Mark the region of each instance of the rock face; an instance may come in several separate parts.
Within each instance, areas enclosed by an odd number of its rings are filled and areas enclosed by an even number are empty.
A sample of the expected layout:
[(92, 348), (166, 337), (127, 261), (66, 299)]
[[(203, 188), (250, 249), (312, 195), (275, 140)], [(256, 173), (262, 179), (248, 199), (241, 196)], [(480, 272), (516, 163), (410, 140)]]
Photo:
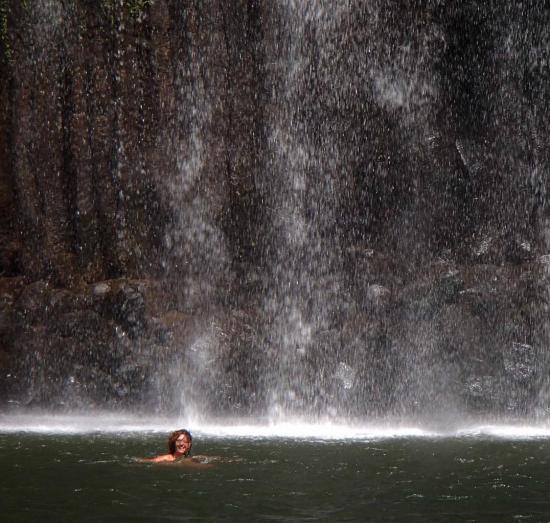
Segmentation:
[(0, 0), (0, 397), (19, 404), (81, 406), (129, 406), (165, 410), (196, 409), (233, 414), (306, 412), (358, 416), (453, 411), (545, 415), (549, 406), (549, 294), (550, 210), (547, 198), (549, 183), (548, 7), (545, 2), (428, 1), (415, 7), (374, 1), (288, 3), (256, 0), (63, 2)]

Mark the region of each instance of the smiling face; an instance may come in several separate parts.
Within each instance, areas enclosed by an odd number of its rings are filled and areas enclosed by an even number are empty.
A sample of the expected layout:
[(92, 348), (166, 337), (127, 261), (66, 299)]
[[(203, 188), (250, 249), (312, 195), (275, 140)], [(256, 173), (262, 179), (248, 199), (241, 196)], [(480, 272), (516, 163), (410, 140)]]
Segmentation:
[(190, 451), (192, 446), (192, 442), (190, 437), (186, 434), (180, 434), (175, 442), (175, 456), (184, 456), (188, 455)]

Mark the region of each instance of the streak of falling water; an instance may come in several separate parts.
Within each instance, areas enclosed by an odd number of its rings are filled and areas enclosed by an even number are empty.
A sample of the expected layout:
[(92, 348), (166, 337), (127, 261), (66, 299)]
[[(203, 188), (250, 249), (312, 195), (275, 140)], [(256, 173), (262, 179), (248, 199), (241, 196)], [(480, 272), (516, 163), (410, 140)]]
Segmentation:
[[(183, 56), (178, 57), (175, 86), (176, 90), (173, 111), (176, 115), (174, 124), (167, 131), (170, 147), (167, 152), (175, 156), (177, 177), (169, 182), (167, 189), (174, 215), (172, 227), (165, 237), (165, 244), (171, 253), (169, 258), (170, 270), (176, 277), (184, 309), (196, 309), (215, 302), (231, 277), (230, 264), (224, 237), (216, 221), (224, 197), (220, 187), (220, 175), (208, 141), (218, 130), (219, 125), (214, 114), (215, 107), (220, 104), (221, 90), (214, 80), (217, 74), (210, 70), (207, 60), (214, 54), (209, 47), (215, 48), (217, 41), (209, 42), (207, 50), (200, 47), (192, 28), (192, 22), (188, 21), (182, 49)], [(193, 15), (191, 7), (184, 13), (189, 21)]]
[(268, 412), (272, 419), (305, 412), (311, 413), (326, 406), (324, 392), (325, 367), (331, 367), (330, 359), (336, 355), (338, 347), (332, 346), (330, 354), (320, 355), (317, 335), (330, 329), (330, 317), (339, 307), (339, 289), (342, 280), (336, 226), (339, 192), (334, 174), (338, 164), (338, 151), (328, 142), (323, 141), (314, 121), (308, 118), (301, 102), (315, 68), (315, 53), (322, 29), (327, 27), (327, 18), (338, 17), (345, 8), (330, 9), (330, 15), (323, 10), (324, 2), (303, 3), (287, 2), (274, 9), (272, 15), (279, 18), (283, 31), (268, 42), (268, 54), (279, 58), (271, 64), (270, 72), (272, 85), (271, 104), (272, 109), (268, 133), (268, 143), (271, 160), (264, 179), (272, 226), (270, 241), (272, 249), (271, 282), (264, 306), (271, 321), (267, 343), (268, 361), (272, 364), (267, 373)]
[[(191, 20), (193, 16), (201, 16), (203, 7), (199, 5), (185, 10), (186, 25), (183, 31), (181, 53), (176, 62), (175, 92), (170, 111), (174, 115), (174, 122), (165, 129), (168, 156), (175, 158), (177, 176), (164, 181), (173, 221), (165, 234), (164, 245), (168, 254), (165, 263), (171, 284), (177, 291), (179, 309), (202, 318), (201, 327), (190, 327), (190, 340), (181, 340), (177, 359), (162, 362), (158, 372), (158, 390), (164, 389), (175, 404), (180, 405), (180, 413), (186, 415), (195, 410), (205, 409), (207, 390), (216, 388), (217, 365), (210, 355), (220, 342), (212, 333), (214, 328), (211, 313), (227, 293), (233, 276), (225, 238), (218, 222), (218, 216), (224, 204), (223, 185), (220, 181), (219, 160), (212, 155), (213, 136), (220, 136), (220, 126), (215, 113), (223, 93), (218, 83), (216, 70), (207, 62), (215, 55), (214, 49), (220, 43), (211, 38), (206, 49), (197, 42)], [(195, 388), (204, 392), (204, 397), (196, 400)], [(208, 385), (197, 386), (197, 375)]]

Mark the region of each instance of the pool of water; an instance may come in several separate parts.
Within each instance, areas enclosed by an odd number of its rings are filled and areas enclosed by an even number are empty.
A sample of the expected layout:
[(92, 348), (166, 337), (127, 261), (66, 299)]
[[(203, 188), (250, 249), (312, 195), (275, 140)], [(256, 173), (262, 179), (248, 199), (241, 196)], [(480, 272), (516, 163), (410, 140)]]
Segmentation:
[(296, 427), (292, 436), (292, 424), (281, 427), (207, 427), (194, 431), (194, 453), (215, 457), (208, 468), (137, 463), (136, 458), (165, 451), (166, 427), (155, 428), (121, 420), (118, 427), (103, 420), (101, 430), (91, 417), (85, 425), (82, 419), (45, 419), (32, 421), (0, 419), (0, 492), (2, 521), (402, 521), (550, 521), (550, 438), (544, 428), (506, 427), (482, 427), (452, 434), (441, 434), (409, 428), (341, 428), (341, 438), (337, 427)]

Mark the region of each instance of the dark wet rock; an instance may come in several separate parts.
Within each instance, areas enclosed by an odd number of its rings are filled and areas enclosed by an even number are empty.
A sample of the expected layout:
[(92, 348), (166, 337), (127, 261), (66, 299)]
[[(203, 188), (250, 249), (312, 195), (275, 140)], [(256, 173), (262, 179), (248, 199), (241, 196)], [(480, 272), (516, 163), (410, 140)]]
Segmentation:
[(180, 4), (171, 0), (132, 2), (40, 2), (35, 9), (13, 0), (4, 3), (0, 85), (0, 354), (11, 379), (0, 377), (1, 395), (28, 397), (31, 404), (142, 404), (179, 410), (184, 394), (211, 410), (249, 412), (264, 404), (289, 339), (292, 394), (305, 404), (343, 406), (360, 415), (429, 407), (438, 398), (474, 409), (523, 410), (548, 374), (548, 226), (546, 133), (550, 125), (546, 104), (545, 60), (539, 44), (546, 30), (542, 0), (525, 9), (519, 2), (429, 2), (415, 10), (381, 1), (348, 3), (337, 10), (303, 17), (302, 3), (215, 1)]
[(493, 407), (499, 402), (502, 396), (501, 391), (501, 385), (498, 379), (490, 375), (485, 375), (481, 376), (474, 376), (467, 379), (464, 388), (464, 393), (466, 397), (466, 401), (471, 403), (475, 406), (485, 408), (485, 409)]
[(464, 289), (464, 282), (459, 272), (454, 270), (451, 270), (442, 276), (437, 282), (436, 292), (440, 301), (448, 304), (457, 302), (460, 296), (460, 292)]
[(433, 318), (437, 311), (438, 307), (438, 297), (434, 291), (433, 282), (419, 281), (399, 289), (396, 300), (397, 308), (406, 321), (421, 321)]
[(15, 316), (12, 311), (0, 310), (0, 333), (4, 333), (15, 327)]
[[(208, 351), (212, 365), (213, 375), (221, 386), (220, 390), (213, 389), (211, 383), (205, 388), (209, 391), (209, 400), (213, 410), (223, 415), (230, 413), (244, 415), (251, 412), (259, 406), (261, 396), (266, 392), (261, 389), (260, 379), (263, 372), (263, 367), (266, 363), (256, 348), (260, 338), (260, 324), (261, 318), (255, 311), (239, 309), (229, 312), (222, 312), (217, 317), (214, 324), (207, 331), (217, 342), (217, 349), (211, 346)], [(187, 353), (192, 356), (190, 361), (197, 362), (197, 354)], [(212, 340), (211, 336), (206, 340)]]
[(7, 276), (16, 276), (21, 273), (21, 264), (20, 257), (21, 245), (14, 241), (6, 244), (4, 248), (0, 249), (0, 274)]
[(468, 306), (472, 314), (488, 321), (496, 312), (498, 305), (498, 296), (496, 295), (496, 291), (489, 286), (481, 286), (483, 287), (469, 288), (461, 292), (461, 298)]
[(102, 312), (105, 317), (114, 319), (116, 321), (133, 336), (137, 336), (143, 332), (146, 326), (145, 309), (145, 301), (142, 292), (135, 286), (124, 284), (122, 286), (106, 295), (102, 305)]
[(534, 260), (536, 253), (534, 246), (530, 240), (519, 238), (514, 238), (508, 242), (505, 248), (505, 256), (511, 263), (520, 264)]
[(66, 338), (68, 337), (81, 340), (88, 340), (91, 344), (96, 340), (102, 336), (102, 331), (106, 328), (106, 324), (105, 320), (92, 310), (75, 310), (77, 311), (68, 312), (60, 315), (48, 325), (51, 330)]
[(151, 333), (156, 342), (160, 345), (165, 345), (174, 341), (174, 337), (173, 333), (169, 327), (167, 326), (157, 318), (153, 316), (148, 322), (148, 329)]
[(8, 277), (6, 278), (0, 278), (0, 310), (9, 309), (13, 310), (14, 303), (25, 285), (24, 279), (21, 277)]
[(94, 296), (98, 296), (101, 297), (107, 295), (111, 290), (111, 285), (107, 282), (101, 282), (94, 284), (92, 287), (92, 292)]
[(17, 357), (17, 354), (14, 354), (13, 350), (14, 342), (19, 333), (17, 326), (17, 316), (14, 310), (4, 310), (0, 309), (0, 350), (4, 351), (5, 354), (9, 355), (13, 358)]
[(47, 282), (39, 281), (24, 287), (15, 304), (15, 308), (21, 320), (29, 324), (42, 322), (46, 321), (51, 308), (52, 288)]
[(90, 309), (94, 303), (86, 290), (76, 291), (65, 289), (53, 289), (50, 303), (51, 315), (54, 319), (60, 315), (80, 310)]
[(372, 284), (367, 287), (365, 294), (364, 306), (367, 311), (376, 314), (382, 314), (388, 311), (391, 300), (391, 291), (386, 287), (376, 284)]
[(507, 375), (514, 381), (524, 383), (531, 382), (537, 371), (537, 355), (535, 349), (530, 345), (516, 342), (504, 351), (504, 368)]
[(496, 234), (492, 235), (483, 235), (472, 247), (472, 251), (474, 259), (477, 263), (501, 265), (505, 263), (511, 263), (517, 265), (532, 261), (536, 258), (536, 249), (532, 239), (527, 237), (522, 237), (518, 235), (502, 234)]

